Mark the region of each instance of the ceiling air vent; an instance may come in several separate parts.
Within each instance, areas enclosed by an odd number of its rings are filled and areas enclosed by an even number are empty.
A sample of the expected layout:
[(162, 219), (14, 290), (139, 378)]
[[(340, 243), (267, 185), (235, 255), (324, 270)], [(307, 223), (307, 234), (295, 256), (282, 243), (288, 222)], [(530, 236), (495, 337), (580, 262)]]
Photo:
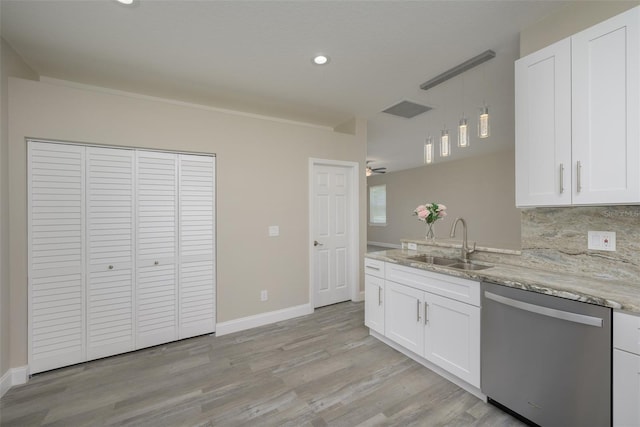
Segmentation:
[(428, 111), (433, 108), (427, 106), (404, 100), (382, 111), (385, 113), (409, 119)]

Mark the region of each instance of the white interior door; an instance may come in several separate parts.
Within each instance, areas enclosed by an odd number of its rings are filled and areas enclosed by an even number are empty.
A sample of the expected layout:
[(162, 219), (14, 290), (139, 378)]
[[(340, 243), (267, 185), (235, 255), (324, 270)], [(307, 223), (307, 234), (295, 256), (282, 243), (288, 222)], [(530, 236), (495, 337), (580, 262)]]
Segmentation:
[(29, 369), (32, 374), (84, 361), (86, 357), (85, 338), (85, 192), (84, 165), (85, 147), (29, 141), (28, 201), (29, 311)]
[(215, 255), (214, 250), (215, 228), (215, 157), (207, 156), (180, 154), (179, 159), (179, 204), (180, 208), (179, 229), (180, 242), (179, 247), (179, 338), (185, 338), (215, 332)]
[(350, 235), (353, 231), (349, 227), (352, 206), (350, 201), (351, 177), (351, 169), (346, 167), (323, 165), (313, 165), (313, 203), (312, 210), (314, 247), (310, 250), (314, 251), (313, 262), (313, 274), (314, 308), (345, 301), (350, 299), (351, 258)]
[(142, 348), (178, 339), (178, 301), (177, 272), (178, 212), (177, 155), (172, 153), (138, 151), (136, 154), (137, 166), (137, 252), (136, 267), (137, 271), (136, 284), (137, 316), (137, 347)]
[(134, 291), (134, 230), (135, 226), (134, 207), (134, 151), (125, 149), (86, 147), (86, 172), (87, 264), (87, 359), (100, 358), (133, 350), (135, 346), (134, 333), (135, 328), (134, 321), (135, 304)]

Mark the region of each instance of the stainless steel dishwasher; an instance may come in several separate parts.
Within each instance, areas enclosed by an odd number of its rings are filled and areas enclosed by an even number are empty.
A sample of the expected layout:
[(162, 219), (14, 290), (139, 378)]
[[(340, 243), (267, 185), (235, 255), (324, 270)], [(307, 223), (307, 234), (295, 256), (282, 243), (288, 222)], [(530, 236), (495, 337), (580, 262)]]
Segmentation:
[(481, 338), (481, 391), (489, 397), (490, 402), (541, 426), (588, 427), (611, 426), (612, 316), (611, 309), (594, 305), (484, 282), (482, 287)]

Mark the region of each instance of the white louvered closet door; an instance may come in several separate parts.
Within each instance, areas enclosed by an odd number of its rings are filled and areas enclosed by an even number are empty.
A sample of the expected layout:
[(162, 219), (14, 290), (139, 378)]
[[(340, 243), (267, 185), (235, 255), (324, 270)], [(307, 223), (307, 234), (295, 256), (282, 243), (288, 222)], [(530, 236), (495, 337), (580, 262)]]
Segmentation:
[(134, 150), (87, 147), (86, 156), (86, 173), (87, 261), (87, 356), (89, 360), (134, 350), (134, 315), (135, 309), (134, 286), (134, 230), (135, 226), (134, 209)]
[(215, 255), (214, 251), (215, 231), (215, 158), (210, 156), (188, 155), (180, 154), (179, 159), (179, 204), (180, 208), (179, 229), (180, 236), (179, 251), (180, 258), (179, 271), (180, 290), (179, 295), (179, 337), (184, 338), (215, 332)]
[(137, 348), (152, 346), (178, 339), (178, 299), (177, 276), (178, 219), (177, 154), (145, 151), (136, 151), (137, 173), (137, 251), (136, 268)]
[(85, 329), (84, 294), (85, 237), (84, 202), (84, 147), (28, 141), (28, 198), (29, 316), (29, 340), (28, 353), (30, 373), (36, 373), (85, 361), (84, 333)]

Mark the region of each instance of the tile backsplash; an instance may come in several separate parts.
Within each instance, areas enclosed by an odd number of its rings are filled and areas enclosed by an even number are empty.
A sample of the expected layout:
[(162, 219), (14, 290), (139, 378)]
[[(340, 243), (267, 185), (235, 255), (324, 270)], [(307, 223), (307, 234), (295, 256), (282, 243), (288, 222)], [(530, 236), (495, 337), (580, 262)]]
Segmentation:
[[(608, 206), (604, 207), (531, 208), (522, 210), (521, 217), (522, 253), (521, 262), (532, 267), (561, 272), (567, 272), (611, 279), (621, 279), (640, 283), (640, 206)], [(616, 233), (616, 251), (612, 252), (587, 249), (587, 231), (612, 231)]]

